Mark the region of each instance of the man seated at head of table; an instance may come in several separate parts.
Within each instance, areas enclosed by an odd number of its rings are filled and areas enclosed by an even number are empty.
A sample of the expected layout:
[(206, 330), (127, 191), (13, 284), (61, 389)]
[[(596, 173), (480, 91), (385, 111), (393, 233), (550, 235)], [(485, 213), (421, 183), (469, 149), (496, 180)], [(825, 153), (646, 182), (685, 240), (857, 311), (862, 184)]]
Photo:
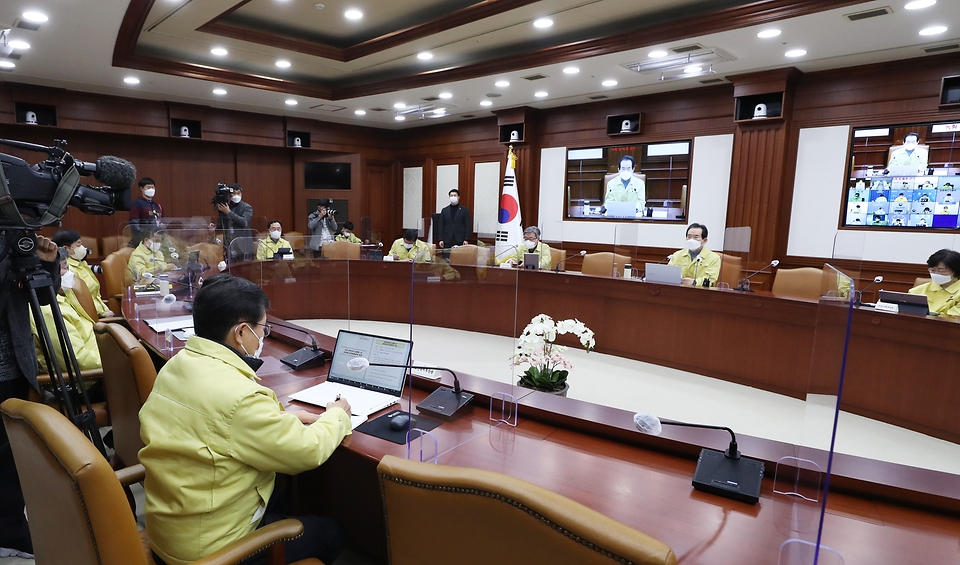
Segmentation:
[(960, 252), (948, 249), (941, 249), (930, 256), (927, 261), (931, 282), (925, 283), (910, 289), (908, 293), (927, 295), (929, 311), (954, 316), (960, 316), (960, 264)]
[(274, 259), (275, 256), (282, 248), (292, 252), (291, 244), (287, 240), (282, 237), (282, 223), (278, 220), (271, 220), (268, 224), (269, 237), (260, 240), (257, 247), (256, 260), (261, 261)]
[(719, 255), (707, 248), (708, 230), (704, 224), (694, 223), (686, 229), (686, 237), (685, 248), (674, 253), (668, 264), (681, 266), (681, 281), (682, 285), (703, 286), (716, 286), (721, 266), (721, 259)]
[[(270, 302), (257, 284), (229, 274), (219, 274), (207, 279), (195, 297), (193, 316), (195, 333), (159, 372), (153, 389), (140, 411), (141, 437), (145, 443), (138, 456), (145, 469), (145, 518), (157, 564), (182, 565), (204, 558), (259, 528), (285, 518), (298, 518), (304, 525), (304, 534), (285, 544), (285, 558), (290, 562), (313, 557), (330, 564), (342, 550), (345, 535), (333, 519), (316, 516), (289, 516), (284, 505), (284, 494), (275, 488), (276, 473), (294, 474), (313, 469), (326, 461), (351, 429), (350, 406), (344, 398), (328, 404), (324, 415), (284, 411), (273, 391), (257, 383), (255, 371), (262, 363), (259, 357), (270, 328), (265, 314)], [(266, 562), (265, 552), (243, 562), (247, 565)]]
[(428, 244), (422, 241), (418, 240), (418, 233), (416, 229), (406, 229), (402, 238), (395, 240), (390, 249), (387, 255), (395, 261), (413, 261), (419, 263), (432, 262), (432, 253)]
[(133, 251), (128, 261), (128, 267), (127, 280), (128, 284), (145, 284), (151, 282), (156, 276), (165, 271), (175, 269), (175, 265), (167, 264), (162, 250), (163, 231), (153, 230), (145, 227), (141, 232), (144, 237), (140, 244)]
[(509, 263), (515, 266), (523, 266), (524, 262), (524, 255), (528, 253), (534, 253), (538, 254), (538, 264), (540, 270), (548, 270), (551, 268), (552, 256), (550, 248), (548, 245), (540, 240), (541, 234), (541, 230), (535, 226), (529, 226), (524, 230), (522, 245), (518, 246), (512, 254), (507, 254), (497, 260), (497, 264)]

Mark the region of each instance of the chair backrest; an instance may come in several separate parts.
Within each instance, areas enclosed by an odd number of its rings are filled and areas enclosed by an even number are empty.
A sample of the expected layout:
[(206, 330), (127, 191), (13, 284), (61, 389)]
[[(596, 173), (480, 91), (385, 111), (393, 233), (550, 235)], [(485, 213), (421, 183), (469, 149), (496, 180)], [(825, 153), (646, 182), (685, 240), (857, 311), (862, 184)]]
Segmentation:
[(916, 278), (913, 286), (915, 287), (926, 283), (931, 282), (932, 279), (928, 277), (920, 277)]
[(115, 452), (121, 463), (120, 467), (138, 464), (138, 451), (144, 447), (140, 437), (139, 411), (153, 387), (157, 376), (156, 368), (150, 355), (133, 334), (121, 325), (113, 323), (108, 324), (97, 323), (94, 329), (103, 367), (103, 383), (114, 432), (114, 444)]
[(148, 565), (134, 517), (119, 481), (108, 463), (87, 438), (62, 414), (43, 404), (9, 398), (0, 408), (16, 463), (30, 521), (30, 531), (37, 563), (68, 563), (78, 565)]
[(215, 269), (219, 262), (223, 260), (223, 248), (220, 244), (205, 242), (201, 242), (188, 247), (188, 251), (199, 251), (200, 262), (203, 267), (208, 267)]
[[(605, 201), (608, 183), (615, 178), (619, 177), (619, 173), (611, 173), (604, 176), (603, 182), (604, 196)], [(638, 173), (634, 172), (633, 176), (645, 182), (646, 175), (642, 173)]]
[(93, 257), (100, 257), (100, 247), (98, 241), (96, 237), (88, 236), (81, 236), (81, 241), (84, 247), (90, 249), (88, 256)]
[(470, 244), (464, 244), (450, 250), (449, 261), (451, 265), (473, 266), (477, 266), (478, 250), (478, 246)]
[(322, 246), (322, 257), (334, 259), (347, 259), (351, 260), (360, 259), (361, 244), (346, 241), (336, 241), (327, 243)]
[(717, 283), (726, 283), (732, 288), (736, 288), (741, 278), (742, 266), (742, 258), (738, 256), (734, 255), (718, 253), (721, 259), (721, 266)]
[(551, 269), (555, 269), (560, 262), (566, 257), (566, 251), (562, 249), (557, 249), (552, 247), (550, 248), (551, 254)]
[(121, 301), (126, 287), (127, 265), (129, 257), (133, 250), (132, 248), (124, 248), (131, 250), (127, 253), (121, 250), (112, 253), (103, 259), (101, 266), (103, 270), (104, 280), (104, 287), (106, 292), (108, 308), (114, 312), (120, 313), (121, 309)]
[(85, 312), (92, 321), (97, 321), (99, 317), (93, 298), (85, 282), (80, 277), (75, 277), (75, 282), (73, 290), (77, 300)]
[(803, 267), (795, 269), (779, 269), (775, 276), (772, 288), (773, 295), (797, 298), (819, 300), (821, 288), (823, 281), (823, 270), (811, 267)]
[(630, 257), (610, 252), (601, 252), (599, 253), (588, 254), (583, 257), (581, 272), (586, 275), (610, 277), (615, 276), (622, 277), (624, 272), (624, 266), (632, 261)]
[(304, 235), (300, 232), (293, 231), (289, 232), (285, 232), (283, 236), (291, 245), (292, 250), (299, 250), (304, 248)]
[[(503, 565), (545, 563), (553, 565), (631, 563), (643, 565), (665, 565), (677, 563), (673, 551), (662, 542), (551, 491), (522, 480), (490, 471), (417, 462), (387, 455), (380, 462), (378, 470), (389, 542), (390, 562), (394, 565), (459, 563), (463, 565), (498, 563)], [(424, 531), (445, 532), (424, 544), (422, 535)]]
[(129, 240), (129, 236), (119, 235), (114, 235), (110, 236), (105, 236), (102, 238), (103, 244), (103, 255), (106, 256), (127, 246)]

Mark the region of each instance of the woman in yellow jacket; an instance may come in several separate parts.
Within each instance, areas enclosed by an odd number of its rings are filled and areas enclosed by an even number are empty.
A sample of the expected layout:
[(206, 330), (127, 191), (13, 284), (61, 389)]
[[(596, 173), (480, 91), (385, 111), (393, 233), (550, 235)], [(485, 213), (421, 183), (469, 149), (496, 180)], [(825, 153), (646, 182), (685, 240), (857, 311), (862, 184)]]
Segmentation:
[[(94, 332), (94, 325), (73, 295), (73, 287), (76, 283), (76, 277), (63, 260), (61, 264), (61, 289), (57, 296), (57, 303), (73, 349), (81, 371), (100, 369), (102, 364)], [(41, 307), (45, 323), (53, 345), (55, 356), (62, 371), (67, 372), (64, 353), (60, 345), (51, 305)], [(31, 316), (31, 324), (37, 355), (41, 370), (46, 372), (47, 366), (40, 343), (40, 336), (34, 320)]]
[(57, 231), (52, 240), (59, 246), (66, 249), (68, 256), (66, 261), (70, 271), (86, 285), (92, 297), (98, 316), (102, 318), (115, 316), (113, 312), (109, 310), (100, 293), (100, 283), (90, 265), (85, 260), (91, 250), (83, 246), (81, 236), (78, 231), (67, 229)]
[(949, 249), (941, 249), (930, 256), (927, 261), (931, 282), (925, 283), (910, 289), (908, 293), (927, 295), (929, 311), (954, 316), (960, 316), (960, 273), (960, 253)]

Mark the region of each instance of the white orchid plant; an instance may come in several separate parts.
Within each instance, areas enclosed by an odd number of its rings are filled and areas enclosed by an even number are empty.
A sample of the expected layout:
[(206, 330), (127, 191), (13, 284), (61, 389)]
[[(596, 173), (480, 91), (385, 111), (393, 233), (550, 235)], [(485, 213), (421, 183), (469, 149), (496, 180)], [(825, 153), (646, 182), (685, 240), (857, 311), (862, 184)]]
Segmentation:
[(571, 333), (577, 336), (582, 346), (589, 352), (595, 347), (594, 332), (578, 319), (569, 319), (556, 322), (549, 316), (541, 314), (534, 317), (521, 333), (516, 352), (511, 359), (513, 367), (529, 363), (529, 367), (520, 377), (520, 385), (544, 391), (559, 391), (564, 387), (571, 365), (561, 354), (568, 348), (554, 343), (558, 335)]

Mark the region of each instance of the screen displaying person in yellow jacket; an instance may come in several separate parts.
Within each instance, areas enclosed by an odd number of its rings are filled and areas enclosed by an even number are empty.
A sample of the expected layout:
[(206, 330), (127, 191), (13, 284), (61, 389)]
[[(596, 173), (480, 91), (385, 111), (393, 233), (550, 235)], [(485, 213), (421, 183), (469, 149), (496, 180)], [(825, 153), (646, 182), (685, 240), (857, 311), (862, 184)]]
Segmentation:
[(508, 254), (498, 260), (498, 264), (506, 263), (508, 262), (513, 265), (522, 267), (524, 263), (524, 255), (527, 253), (535, 253), (539, 255), (538, 264), (540, 270), (548, 270), (551, 268), (552, 254), (549, 246), (540, 240), (541, 232), (539, 228), (535, 226), (530, 226), (524, 229), (522, 245), (518, 246), (513, 254)]
[(927, 168), (928, 160), (928, 149), (919, 146), (919, 134), (912, 132), (905, 135), (902, 146), (892, 151), (889, 160), (888, 167), (899, 166), (915, 166), (918, 168)]
[[(64, 261), (61, 265), (61, 288), (57, 296), (57, 302), (72, 347), (81, 371), (100, 369), (102, 364), (94, 332), (94, 323), (80, 305), (73, 293), (77, 278)], [(41, 306), (45, 324), (53, 345), (54, 353), (61, 371), (67, 372), (66, 357), (59, 341), (53, 313), (51, 306)], [(41, 347), (41, 339), (33, 317), (31, 317), (31, 327), (40, 368), (46, 372), (47, 368), (46, 360)]]
[(158, 274), (175, 267), (172, 265), (168, 266), (162, 251), (162, 232), (145, 230), (143, 240), (133, 251), (128, 262), (127, 284), (145, 284)]
[(362, 240), (353, 233), (354, 227), (354, 223), (348, 221), (343, 224), (340, 232), (335, 237), (335, 241), (345, 241), (353, 243), (362, 243)]
[(256, 257), (258, 261), (272, 260), (280, 249), (292, 250), (291, 244), (282, 237), (282, 226), (280, 220), (271, 220), (268, 224), (268, 230), (269, 234), (268, 238), (261, 239), (258, 243)]
[(295, 474), (315, 468), (325, 462), (352, 428), (346, 398), (328, 404), (323, 415), (285, 411), (272, 390), (257, 383), (255, 373), (265, 338), (271, 333), (265, 312), (270, 303), (261, 289), (250, 281), (224, 273), (207, 278), (195, 298), (193, 315), (195, 335), (159, 372), (153, 389), (140, 411), (141, 435), (145, 445), (138, 456), (145, 469), (145, 516), (153, 552), (168, 565), (184, 565), (207, 556), (257, 529), (283, 518), (299, 518), (305, 529), (301, 537), (285, 543), (285, 556), (290, 562), (314, 557), (331, 564), (342, 549), (343, 532), (331, 518), (288, 515), (275, 488), (276, 473)]
[(68, 254), (66, 262), (69, 270), (87, 286), (92, 298), (99, 317), (111, 317), (115, 314), (108, 308), (100, 293), (100, 283), (92, 269), (85, 259), (89, 254), (90, 250), (83, 246), (79, 232), (69, 229), (59, 230), (52, 239), (56, 245), (65, 249)]
[(960, 264), (960, 252), (948, 249), (941, 249), (930, 256), (927, 261), (931, 282), (925, 283), (910, 289), (908, 293), (926, 295), (930, 312), (955, 316), (960, 316)]
[(395, 240), (387, 254), (395, 261), (412, 261), (420, 263), (427, 262), (432, 262), (432, 253), (428, 244), (422, 241), (418, 240), (418, 233), (416, 229), (407, 229), (404, 233), (403, 237)]
[(607, 183), (604, 201), (604, 205), (608, 202), (636, 202), (638, 210), (642, 210), (645, 206), (645, 182), (638, 177), (634, 176), (635, 166), (634, 158), (630, 156), (623, 156), (619, 162), (619, 175)]
[(681, 266), (681, 283), (685, 285), (700, 286), (716, 286), (720, 271), (721, 263), (721, 257), (706, 247), (708, 236), (708, 230), (706, 226), (698, 223), (694, 223), (687, 227), (685, 247), (672, 255), (669, 264)]

